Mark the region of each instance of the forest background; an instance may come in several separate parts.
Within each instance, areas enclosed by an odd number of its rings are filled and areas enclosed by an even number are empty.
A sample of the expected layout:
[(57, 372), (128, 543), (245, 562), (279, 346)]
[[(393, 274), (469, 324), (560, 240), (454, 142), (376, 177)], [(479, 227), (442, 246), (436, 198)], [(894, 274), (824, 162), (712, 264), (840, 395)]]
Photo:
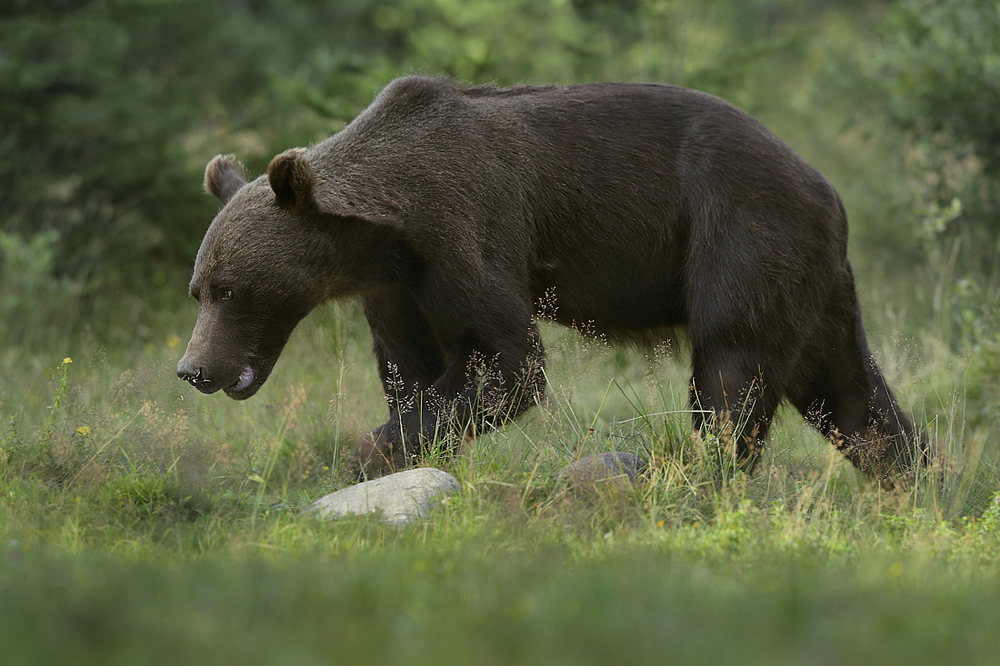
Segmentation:
[[(1000, 413), (1000, 4), (987, 0), (710, 0), (340, 0), (2, 0), (0, 7), (0, 406), (0, 554), (0, 611), (13, 614), (14, 601), (67, 629), (49, 650), (75, 648), (94, 659), (143, 655), (141, 646), (106, 628), (126, 613), (100, 605), (123, 560), (132, 562), (124, 577), (144, 591), (171, 584), (191, 590), (218, 578), (217, 566), (243, 572), (214, 591), (220, 599), (261, 578), (324, 607), (344, 591), (314, 592), (304, 580), (329, 566), (354, 572), (355, 613), (394, 622), (364, 605), (365, 594), (423, 599), (413, 574), (500, 538), (549, 562), (575, 560), (579, 574), (565, 588), (590, 590), (607, 571), (656, 570), (648, 550), (603, 552), (608, 536), (622, 531), (679, 562), (709, 561), (717, 606), (672, 577), (666, 589), (702, 609), (701, 619), (792, 612), (756, 606), (750, 596), (784, 579), (776, 570), (758, 580), (745, 572), (787, 546), (779, 526), (790, 520), (818, 559), (806, 589), (781, 589), (787, 603), (831, 595), (862, 553), (895, 572), (906, 544), (920, 561), (945, 562), (941, 588), (912, 587), (884, 610), (893, 618), (919, 597), (968, 620), (977, 610), (944, 591), (957, 575), (984, 605), (996, 599), (998, 452)], [(454, 464), (466, 491), (438, 531), (391, 533), (365, 522), (322, 528), (296, 518), (308, 501), (345, 482), (337, 474), (341, 450), (383, 411), (357, 304), (330, 305), (303, 323), (256, 408), (197, 398), (171, 375), (195, 316), (186, 288), (198, 243), (219, 206), (202, 192), (203, 167), (215, 153), (234, 153), (257, 175), (284, 148), (313, 144), (343, 127), (394, 77), (411, 73), (445, 75), (473, 83), (563, 83), (605, 80), (669, 82), (716, 94), (749, 111), (828, 177), (845, 201), (851, 226), (850, 251), (873, 349), (918, 426), (948, 454), (948, 473), (889, 499), (828, 457), (822, 441), (786, 418), (763, 472), (749, 479), (675, 450), (687, 415), (645, 432), (621, 429), (656, 412), (683, 410), (684, 352), (679, 344), (673, 371), (636, 350), (609, 350), (553, 329), (554, 398), (534, 422), (492, 440), (493, 450)], [(652, 458), (674, 459), (685, 481), (674, 487), (667, 473), (634, 503), (566, 508), (560, 488), (534, 476), (598, 445), (620, 449), (622, 441)], [(465, 628), (504, 661), (544, 661), (542, 645), (565, 650), (559, 629), (534, 638), (536, 651), (504, 653), (500, 635), (530, 615), (518, 594), (561, 566), (513, 564), (480, 607), (446, 584), (438, 601), (474, 618), (469, 605), (508, 619)], [(761, 661), (801, 654), (813, 633), (775, 621), (761, 632)], [(31, 656), (54, 638), (36, 626), (10, 624), (0, 641)], [(179, 602), (157, 592), (180, 646), (204, 648)], [(389, 594), (357, 557), (409, 572)], [(69, 570), (57, 603), (47, 603), (29, 583)], [(217, 657), (268, 660), (274, 653), (222, 641)], [(341, 645), (397, 657), (403, 638), (376, 647), (338, 634)], [(268, 548), (296, 557), (304, 573), (284, 579)], [(160, 558), (191, 565), (173, 580), (146, 568)], [(469, 586), (499, 564), (488, 558), (457, 574)], [(318, 628), (299, 637), (314, 656), (330, 654)], [(834, 631), (817, 659), (851, 656)], [(61, 606), (74, 595), (95, 619), (91, 627)], [(906, 644), (915, 659), (946, 656), (915, 640)], [(968, 640), (961, 656), (984, 656), (993, 643)], [(235, 613), (244, 621), (264, 600), (250, 596)], [(120, 590), (109, 594), (128, 610), (144, 603)], [(763, 644), (779, 628), (803, 642)], [(625, 585), (640, 605), (666, 603)], [(857, 593), (859, 605), (870, 580), (848, 575)], [(424, 618), (425, 642), (445, 629)], [(584, 607), (608, 600), (596, 593), (572, 601)], [(505, 526), (497, 538), (476, 517)], [(876, 627), (870, 649), (889, 649)], [(728, 597), (733, 579), (751, 592)], [(649, 393), (665, 403), (655, 408), (639, 399)]]

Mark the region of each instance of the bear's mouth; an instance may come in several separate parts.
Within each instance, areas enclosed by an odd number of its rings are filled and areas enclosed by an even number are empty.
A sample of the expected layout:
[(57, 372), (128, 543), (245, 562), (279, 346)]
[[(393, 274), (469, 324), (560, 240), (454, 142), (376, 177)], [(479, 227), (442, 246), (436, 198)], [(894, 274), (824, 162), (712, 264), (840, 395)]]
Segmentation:
[(231, 386), (225, 389), (225, 392), (230, 395), (241, 393), (250, 387), (253, 383), (255, 379), (255, 373), (253, 367), (247, 364), (242, 371), (237, 381)]

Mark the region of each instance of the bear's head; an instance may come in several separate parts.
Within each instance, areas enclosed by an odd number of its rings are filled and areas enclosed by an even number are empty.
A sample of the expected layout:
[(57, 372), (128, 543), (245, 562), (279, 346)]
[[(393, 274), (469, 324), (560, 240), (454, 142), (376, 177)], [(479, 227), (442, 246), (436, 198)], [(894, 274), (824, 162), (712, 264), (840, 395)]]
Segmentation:
[[(337, 292), (337, 286), (331, 286), (331, 250), (330, 217), (309, 201), (313, 175), (302, 150), (294, 150), (275, 157), (266, 175), (250, 182), (233, 156), (217, 156), (206, 166), (205, 189), (224, 205), (210, 226), (198, 252), (189, 291), (198, 302), (198, 314), (191, 338), (176, 374), (206, 394), (221, 390), (236, 400), (251, 397), (267, 379), (296, 324), (318, 303)], [(349, 230), (351, 221), (341, 220), (337, 227)]]

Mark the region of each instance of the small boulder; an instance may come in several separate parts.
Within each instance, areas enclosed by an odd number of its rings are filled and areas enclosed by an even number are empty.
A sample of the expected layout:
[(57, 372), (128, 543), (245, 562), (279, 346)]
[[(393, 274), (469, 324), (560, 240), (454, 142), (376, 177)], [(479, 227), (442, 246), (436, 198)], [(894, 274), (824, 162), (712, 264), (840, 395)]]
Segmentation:
[(566, 481), (571, 488), (585, 492), (603, 490), (621, 491), (633, 489), (639, 482), (640, 478), (646, 467), (646, 462), (640, 457), (634, 454), (623, 452), (605, 452), (586, 457), (565, 466), (558, 472), (558, 478)]
[(345, 488), (323, 497), (312, 504), (306, 512), (317, 512), (324, 517), (335, 519), (348, 514), (363, 515), (381, 511), (381, 518), (385, 523), (395, 526), (403, 526), (428, 517), (430, 512), (443, 496), (457, 493), (461, 488), (459, 482), (449, 473), (433, 468), (418, 468), (400, 472)]

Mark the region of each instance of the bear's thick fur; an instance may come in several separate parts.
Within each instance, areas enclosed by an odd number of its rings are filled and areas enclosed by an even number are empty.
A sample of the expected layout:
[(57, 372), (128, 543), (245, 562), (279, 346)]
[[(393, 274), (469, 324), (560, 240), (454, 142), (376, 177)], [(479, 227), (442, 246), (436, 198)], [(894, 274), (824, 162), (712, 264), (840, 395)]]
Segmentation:
[(189, 292), (199, 301), (198, 320), (177, 374), (206, 393), (221, 389), (236, 400), (250, 397), (262, 386), (295, 325), (314, 307), (329, 298), (361, 296), (390, 410), (387, 422), (366, 436), (351, 456), (359, 473), (374, 476), (404, 466), (438, 435), (475, 432), (517, 417), (544, 391), (543, 351), (535, 320), (541, 300), (547, 317), (615, 338), (657, 342), (684, 325), (692, 350), (691, 400), (696, 430), (711, 428), (731, 442), (738, 457), (756, 459), (778, 404), (785, 397), (861, 469), (876, 478), (909, 466), (924, 452), (913, 427), (889, 390), (866, 344), (848, 254), (845, 210), (831, 184), (748, 114), (711, 95), (668, 85), (600, 83), (562, 87), (465, 88), (446, 80), (411, 76), (391, 83), (345, 130), (311, 148), (289, 150), (273, 158), (266, 175), (249, 182), (233, 158), (219, 155), (206, 167), (205, 186), (225, 205), (209, 228), (197, 257)]

